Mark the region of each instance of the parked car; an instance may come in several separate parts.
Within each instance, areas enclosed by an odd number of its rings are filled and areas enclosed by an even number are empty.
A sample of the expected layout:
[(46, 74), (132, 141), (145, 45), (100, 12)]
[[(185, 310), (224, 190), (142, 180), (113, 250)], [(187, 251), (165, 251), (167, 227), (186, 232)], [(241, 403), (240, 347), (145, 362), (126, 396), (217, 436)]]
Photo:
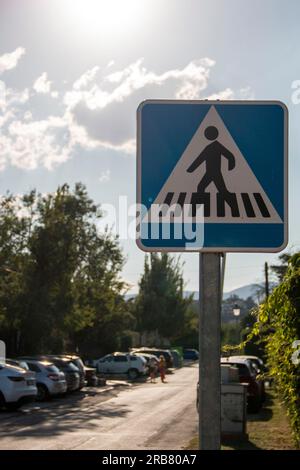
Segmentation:
[(255, 364), (256, 368), (258, 369), (258, 373), (262, 373), (266, 371), (266, 368), (263, 361), (259, 357), (251, 355), (238, 355), (234, 356), (229, 356), (232, 357), (243, 359), (246, 359), (251, 361), (251, 363)]
[(60, 371), (64, 373), (67, 385), (67, 392), (71, 392), (74, 391), (79, 390), (80, 386), (80, 373), (78, 367), (73, 364), (71, 360), (63, 357), (52, 355), (36, 355), (38, 356), (24, 357), (21, 359), (34, 359), (40, 361), (47, 361), (53, 363)]
[(151, 360), (155, 361), (158, 369), (159, 361), (158, 357), (152, 354), (150, 354), (142, 352), (136, 352), (132, 354), (139, 356), (139, 357), (143, 357), (146, 361), (147, 373), (149, 373), (149, 364)]
[(170, 350), (153, 348), (142, 347), (140, 348), (135, 348), (130, 351), (133, 353), (140, 352), (154, 355), (158, 358), (162, 355), (164, 356), (166, 363), (166, 367), (169, 368), (173, 368), (173, 359)]
[(73, 362), (66, 358), (54, 357), (51, 356), (51, 360), (56, 367), (65, 374), (66, 381), (67, 385), (67, 392), (70, 392), (75, 391), (80, 389), (80, 372), (77, 366), (74, 365)]
[(25, 362), (30, 370), (35, 373), (36, 377), (37, 392), (37, 400), (42, 401), (46, 400), (54, 396), (62, 395), (66, 393), (67, 389), (67, 384), (65, 374), (58, 369), (54, 364), (48, 361), (44, 360), (39, 360), (27, 358), (28, 359), (22, 358), (22, 362)]
[(238, 367), (239, 379), (240, 383), (244, 383), (248, 384), (247, 391), (247, 403), (248, 411), (254, 413), (258, 412), (261, 408), (263, 400), (261, 383), (257, 378), (257, 371), (253, 367), (250, 360), (246, 359), (241, 359), (237, 357), (233, 356), (231, 357), (221, 358), (221, 363), (229, 364)]
[(85, 368), (84, 364), (82, 360), (79, 356), (75, 355), (65, 354), (67, 355), (49, 356), (50, 360), (52, 358), (50, 357), (55, 357), (68, 360), (69, 361), (75, 365), (78, 369), (79, 370), (80, 380), (79, 389), (83, 388), (85, 385)]
[(186, 360), (198, 360), (199, 358), (199, 352), (195, 349), (185, 349), (183, 352), (183, 359)]
[(7, 365), (16, 366), (14, 367), (19, 367), (25, 370), (29, 370), (27, 363), (25, 361), (21, 361), (16, 359), (12, 359), (6, 358), (5, 362), (6, 362)]
[(34, 374), (19, 367), (6, 364), (0, 364), (0, 408), (5, 407), (10, 410), (14, 410), (26, 403), (29, 403), (35, 400), (37, 395), (37, 389)]
[(113, 375), (122, 375), (126, 374), (130, 380), (134, 380), (140, 376), (144, 376), (147, 372), (146, 361), (143, 357), (133, 354), (116, 352), (117, 353), (109, 354), (95, 361), (95, 363), (98, 372), (102, 374)]
[(182, 357), (180, 353), (176, 350), (172, 349), (171, 352), (173, 360), (173, 363), (174, 367), (178, 368), (182, 367)]
[[(236, 356), (230, 356), (231, 358), (235, 358), (246, 359), (250, 361), (254, 370), (255, 370), (256, 374), (256, 375), (265, 373), (268, 370), (265, 366), (263, 361), (259, 357), (250, 355), (240, 355)], [(265, 380), (263, 379), (258, 379), (258, 381), (261, 387), (261, 391), (262, 399), (264, 402), (266, 397), (265, 386)]]

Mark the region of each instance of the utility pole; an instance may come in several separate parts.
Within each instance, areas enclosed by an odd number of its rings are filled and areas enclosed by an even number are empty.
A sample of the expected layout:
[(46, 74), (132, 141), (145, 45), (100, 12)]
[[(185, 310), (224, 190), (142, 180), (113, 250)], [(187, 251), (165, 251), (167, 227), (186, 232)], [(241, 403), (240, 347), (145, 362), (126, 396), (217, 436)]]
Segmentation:
[(269, 295), (269, 279), (268, 264), (266, 261), (264, 266), (265, 278), (265, 296), (266, 300), (268, 299)]

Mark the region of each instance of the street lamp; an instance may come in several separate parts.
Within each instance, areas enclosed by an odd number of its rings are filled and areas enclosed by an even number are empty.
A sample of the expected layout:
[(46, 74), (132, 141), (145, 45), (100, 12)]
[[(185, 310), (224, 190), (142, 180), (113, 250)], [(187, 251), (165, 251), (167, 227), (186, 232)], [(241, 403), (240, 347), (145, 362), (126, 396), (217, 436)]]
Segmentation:
[(238, 333), (236, 333), (239, 340), (238, 324), (239, 320), (240, 312), (241, 311), (239, 306), (236, 303), (233, 308), (233, 314), (236, 320), (236, 331)]
[(233, 314), (236, 318), (237, 322), (238, 320), (238, 318), (240, 314), (240, 308), (236, 303), (233, 308)]

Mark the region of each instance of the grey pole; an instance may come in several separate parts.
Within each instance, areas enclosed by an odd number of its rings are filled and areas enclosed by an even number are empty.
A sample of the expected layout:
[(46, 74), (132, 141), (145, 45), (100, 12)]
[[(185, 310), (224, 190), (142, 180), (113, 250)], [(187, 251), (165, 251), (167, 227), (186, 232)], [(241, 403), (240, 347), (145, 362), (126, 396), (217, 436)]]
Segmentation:
[(225, 278), (226, 260), (226, 253), (223, 253), (221, 256), (222, 261), (221, 264), (221, 285), (220, 292), (221, 306), (222, 304), (223, 297), (224, 283)]
[(220, 254), (216, 253), (200, 253), (200, 273), (199, 286), (200, 306), (199, 329), (199, 450), (216, 450), (220, 449), (221, 443), (221, 382), (220, 359), (220, 352), (221, 294)]

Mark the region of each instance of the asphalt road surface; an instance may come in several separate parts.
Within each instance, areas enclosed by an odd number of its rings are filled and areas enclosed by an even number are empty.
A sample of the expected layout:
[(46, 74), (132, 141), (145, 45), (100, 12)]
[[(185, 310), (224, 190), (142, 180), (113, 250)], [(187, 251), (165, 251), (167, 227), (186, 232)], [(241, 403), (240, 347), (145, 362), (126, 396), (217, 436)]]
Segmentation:
[(196, 387), (198, 372), (196, 364), (178, 370), (167, 376), (167, 383), (163, 384), (157, 379), (157, 384), (146, 383), (114, 389), (103, 392), (98, 389), (86, 389), (71, 395), (67, 398), (59, 398), (46, 403), (27, 406), (16, 412), (10, 413), (4, 411), (0, 412), (0, 450), (15, 450), (23, 449), (42, 450), (74, 450), (79, 449), (83, 450), (150, 449), (155, 450), (182, 449), (197, 432)]

